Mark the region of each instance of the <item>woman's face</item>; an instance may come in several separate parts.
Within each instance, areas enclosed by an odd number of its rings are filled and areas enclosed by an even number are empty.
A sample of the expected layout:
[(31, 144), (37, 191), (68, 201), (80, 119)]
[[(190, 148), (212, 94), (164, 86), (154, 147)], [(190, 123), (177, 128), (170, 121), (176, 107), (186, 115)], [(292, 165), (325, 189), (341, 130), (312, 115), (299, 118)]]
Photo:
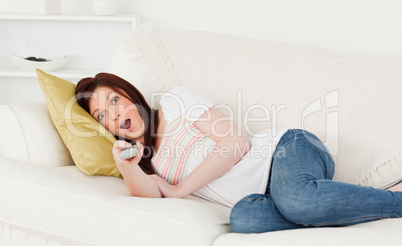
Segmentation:
[(107, 87), (98, 87), (93, 93), (89, 101), (89, 106), (90, 114), (102, 124), (107, 129), (113, 134), (133, 141), (143, 140), (143, 136), (145, 129), (145, 124), (136, 106), (129, 99)]

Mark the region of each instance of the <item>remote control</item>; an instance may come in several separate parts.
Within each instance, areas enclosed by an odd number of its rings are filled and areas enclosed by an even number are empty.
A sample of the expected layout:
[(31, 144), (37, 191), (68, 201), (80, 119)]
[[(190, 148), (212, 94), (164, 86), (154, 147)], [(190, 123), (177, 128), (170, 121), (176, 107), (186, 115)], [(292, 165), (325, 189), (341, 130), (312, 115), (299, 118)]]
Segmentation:
[(128, 159), (130, 159), (134, 157), (137, 153), (137, 147), (138, 146), (134, 145), (130, 147), (125, 149), (119, 154), (119, 158), (123, 160)]

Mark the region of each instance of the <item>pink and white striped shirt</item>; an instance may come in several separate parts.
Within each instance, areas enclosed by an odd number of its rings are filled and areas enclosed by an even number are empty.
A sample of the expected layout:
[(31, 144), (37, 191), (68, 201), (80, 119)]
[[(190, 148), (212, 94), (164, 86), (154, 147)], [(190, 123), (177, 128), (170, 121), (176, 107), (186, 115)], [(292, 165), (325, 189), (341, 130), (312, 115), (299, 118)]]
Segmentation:
[[(162, 95), (160, 103), (164, 114), (164, 118), (168, 123), (158, 151), (152, 158), (152, 164), (156, 173), (172, 185), (177, 184), (198, 167), (210, 153), (216, 143), (195, 126), (193, 124), (205, 111), (214, 106), (209, 100), (195, 92), (182, 87), (176, 87), (167, 92)], [(257, 134), (249, 139), (251, 148), (247, 154), (243, 156), (241, 160), (225, 174), (191, 194), (216, 203), (222, 204), (229, 207), (233, 207), (235, 203), (244, 197), (250, 194), (257, 193), (264, 194), (269, 176), (272, 155), (277, 143), (287, 128), (274, 135), (269, 131), (264, 131)]]
[(173, 185), (177, 184), (190, 173), (190, 170), (199, 165), (205, 158), (208, 153), (204, 153), (204, 151), (208, 151), (208, 148), (212, 148), (216, 143), (205, 135), (205, 134), (186, 119), (178, 118), (167, 125), (165, 132), (165, 136), (163, 136), (159, 150), (152, 159), (154, 171), (169, 183)]

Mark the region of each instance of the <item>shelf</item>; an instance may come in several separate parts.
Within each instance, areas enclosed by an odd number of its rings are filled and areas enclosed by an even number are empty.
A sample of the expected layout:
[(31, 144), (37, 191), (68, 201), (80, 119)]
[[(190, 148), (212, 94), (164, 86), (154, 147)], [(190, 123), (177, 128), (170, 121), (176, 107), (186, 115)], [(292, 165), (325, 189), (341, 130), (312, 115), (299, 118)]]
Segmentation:
[(103, 16), (96, 15), (92, 14), (69, 14), (47, 15), (32, 14), (26, 13), (28, 14), (16, 13), (0, 13), (0, 19), (13, 20), (47, 20), (70, 21), (91, 21), (126, 22), (131, 22), (136, 21), (141, 22), (141, 16), (137, 14), (125, 15)]
[(68, 14), (48, 15), (44, 15), (25, 13), (26, 14), (20, 13), (4, 13), (0, 12), (0, 20), (14, 20), (37, 21), (81, 21), (104, 22), (130, 22), (132, 26), (132, 30), (136, 30), (142, 22), (142, 16), (138, 14), (128, 14), (124, 15), (124, 14), (109, 16), (101, 16), (93, 14)]
[[(90, 76), (95, 76), (97, 73), (102, 72), (102, 69), (59, 69), (61, 70), (52, 71), (48, 72), (48, 73), (58, 77), (65, 78), (70, 78), (79, 79)], [(10, 77), (31, 78), (36, 78), (37, 76), (36, 72), (34, 72), (26, 71), (16, 67), (0, 67), (0, 77)]]

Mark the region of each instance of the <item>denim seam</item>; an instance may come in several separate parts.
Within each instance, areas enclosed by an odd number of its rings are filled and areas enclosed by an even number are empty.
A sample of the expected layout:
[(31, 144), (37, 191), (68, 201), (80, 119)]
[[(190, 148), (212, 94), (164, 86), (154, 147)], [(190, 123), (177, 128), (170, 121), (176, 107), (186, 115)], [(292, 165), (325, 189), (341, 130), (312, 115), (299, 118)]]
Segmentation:
[[(335, 163), (332, 161), (331, 154), (328, 152), (323, 151), (319, 149), (317, 150), (318, 149), (310, 146), (311, 145), (300, 144), (300, 146), (303, 146), (310, 149), (314, 151), (320, 155), (322, 155), (324, 152), (324, 158), (326, 157), (325, 155), (326, 153), (327, 157), (329, 156), (332, 163), (331, 168), (330, 166), (331, 170), (330, 171), (335, 171)], [(329, 171), (327, 169), (329, 167), (326, 167), (325, 170), (325, 172)], [(330, 179), (332, 180), (332, 176)], [(327, 163), (326, 160), (325, 163)]]
[[(302, 143), (298, 146), (302, 146), (307, 147), (319, 153), (321, 152), (317, 151), (317, 149), (312, 147), (309, 145), (307, 145)], [(282, 145), (280, 146), (276, 146), (279, 147), (285, 147), (293, 141), (297, 139), (297, 138), (293, 139), (292, 139), (288, 141)], [(325, 153), (329, 154), (328, 152)]]
[[(291, 141), (299, 139), (297, 136), (297, 134), (292, 130), (294, 129), (290, 129), (294, 135), (294, 138), (293, 139), (289, 139), (289, 140), (282, 144), (280, 144), (278, 143), (277, 147), (284, 147), (290, 143)], [(319, 139), (317, 138), (318, 141), (325, 146), (323, 142)], [(307, 146), (309, 145), (305, 145), (303, 146)]]
[(252, 199), (248, 197), (245, 197), (245, 199), (249, 202), (256, 203), (256, 202), (260, 203), (264, 202), (265, 203), (267, 202), (271, 204), (275, 204), (274, 201), (270, 201), (269, 199)]
[[(325, 226), (333, 226), (340, 225), (346, 223), (354, 222), (359, 221), (370, 219), (370, 220), (379, 219), (389, 218), (387, 217), (382, 216), (378, 215), (374, 215), (376, 216), (371, 216), (356, 218), (357, 219), (343, 220), (333, 222), (319, 223), (313, 224), (309, 224), (309, 226), (316, 226), (320, 227)], [(303, 224), (295, 222), (296, 224), (303, 225)]]
[[(299, 146), (303, 146), (313, 150), (320, 154), (322, 152), (326, 153), (330, 158), (332, 162), (333, 163), (335, 164), (333, 159), (329, 151), (324, 151), (320, 149), (314, 148), (309, 145), (301, 143), (299, 143)], [(284, 147), (291, 143), (290, 139), (289, 141), (282, 145), (281, 147)], [(291, 140), (297, 140), (295, 139), (297, 138), (293, 139)]]
[(297, 139), (297, 136), (294, 130), (292, 129), (290, 129), (294, 135), (294, 139)]
[(292, 130), (294, 129), (290, 129), (287, 131), (291, 131), (293, 135), (293, 137), (294, 138), (290, 139), (284, 143), (281, 143), (282, 139), (285, 139), (283, 138), (286, 133), (282, 135), (282, 136), (277, 145), (277, 147), (282, 146), (283, 144), (283, 146), (287, 144), (289, 142), (293, 140), (297, 139), (296, 133)]

